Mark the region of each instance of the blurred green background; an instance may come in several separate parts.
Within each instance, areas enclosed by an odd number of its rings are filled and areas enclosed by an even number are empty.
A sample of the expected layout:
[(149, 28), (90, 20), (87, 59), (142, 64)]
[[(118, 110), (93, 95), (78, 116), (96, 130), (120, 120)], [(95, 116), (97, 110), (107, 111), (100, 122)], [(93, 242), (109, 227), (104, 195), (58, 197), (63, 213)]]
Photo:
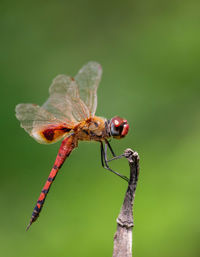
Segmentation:
[[(60, 1), (1, 1), (0, 18), (1, 41), (0, 75), (1, 113), (1, 168), (0, 191), (1, 212), (0, 217), (0, 257), (38, 257), (42, 256), (57, 257), (89, 257), (112, 256), (113, 238), (116, 228), (116, 221), (127, 186), (125, 182), (101, 168), (99, 144), (95, 143), (81, 143), (63, 166), (52, 187), (39, 220), (26, 232), (25, 230), (41, 189), (49, 174), (56, 156), (60, 143), (53, 145), (39, 145), (21, 128), (14, 114), (15, 105), (22, 102), (41, 104), (47, 99), (49, 86), (53, 78), (58, 74), (75, 75), (82, 65), (91, 60), (101, 63), (103, 70), (103, 77), (98, 90), (98, 102), (97, 115), (109, 118), (117, 114), (128, 119), (131, 129), (127, 137), (120, 141), (112, 140), (112, 145), (117, 154), (121, 154), (128, 146), (139, 152), (141, 169), (134, 207), (135, 225), (133, 232), (133, 248), (134, 256), (143, 257), (177, 257), (200, 256), (199, 238), (200, 234), (200, 172), (199, 168), (200, 150), (200, 20), (200, 1), (160, 1), (156, 0), (128, 1)], [(129, 170), (126, 160), (120, 160), (112, 164), (113, 168), (128, 176)]]

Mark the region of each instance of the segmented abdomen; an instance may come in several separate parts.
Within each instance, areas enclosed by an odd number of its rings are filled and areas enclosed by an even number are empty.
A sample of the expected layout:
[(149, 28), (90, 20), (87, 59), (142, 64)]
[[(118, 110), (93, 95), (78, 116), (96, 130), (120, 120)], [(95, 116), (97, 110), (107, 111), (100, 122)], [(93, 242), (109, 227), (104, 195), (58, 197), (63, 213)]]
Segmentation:
[(76, 147), (75, 137), (73, 134), (62, 141), (60, 148), (58, 153), (53, 167), (45, 184), (38, 199), (37, 203), (33, 211), (31, 219), (29, 225), (27, 226), (27, 230), (28, 230), (32, 223), (37, 220), (44, 204), (46, 197), (53, 182), (59, 170), (63, 164), (65, 160), (70, 154), (72, 150)]

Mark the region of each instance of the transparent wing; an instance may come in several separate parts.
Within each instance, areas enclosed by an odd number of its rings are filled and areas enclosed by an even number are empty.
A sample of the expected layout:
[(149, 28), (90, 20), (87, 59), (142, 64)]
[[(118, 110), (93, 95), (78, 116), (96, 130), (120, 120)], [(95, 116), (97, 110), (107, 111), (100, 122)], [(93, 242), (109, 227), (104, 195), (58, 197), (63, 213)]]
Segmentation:
[(70, 77), (65, 75), (59, 75), (53, 80), (52, 84), (49, 89), (49, 93), (50, 95), (48, 99), (44, 104), (42, 107), (46, 110), (53, 114), (56, 118), (67, 121), (71, 121), (75, 123), (79, 122), (82, 120), (87, 119), (90, 115), (90, 113), (87, 107), (84, 102), (80, 99), (79, 90), (77, 85), (73, 78)]
[(21, 127), (25, 129), (25, 131), (29, 133), (34, 139), (40, 143), (52, 143), (56, 142), (62, 137), (71, 131), (71, 130), (74, 126), (74, 122), (67, 122), (59, 119), (54, 116), (54, 115), (43, 108), (37, 105), (33, 104), (18, 104), (16, 107), (16, 116), (19, 121), (20, 121), (21, 125)]
[(16, 106), (16, 116), (20, 121), (23, 128), (36, 140), (41, 143), (51, 143), (55, 142), (72, 130), (74, 126), (82, 120), (86, 119), (95, 114), (97, 103), (97, 88), (101, 78), (102, 70), (100, 64), (93, 62), (89, 62), (79, 71), (75, 79), (65, 75), (58, 75), (53, 81), (49, 89), (49, 97), (42, 107), (32, 104), (20, 104)]
[(99, 83), (101, 79), (102, 71), (101, 65), (95, 62), (89, 62), (81, 68), (77, 75), (75, 76), (75, 80), (77, 83), (81, 100), (83, 101), (88, 108), (90, 112), (90, 116), (94, 116), (96, 111), (97, 105), (97, 90)]

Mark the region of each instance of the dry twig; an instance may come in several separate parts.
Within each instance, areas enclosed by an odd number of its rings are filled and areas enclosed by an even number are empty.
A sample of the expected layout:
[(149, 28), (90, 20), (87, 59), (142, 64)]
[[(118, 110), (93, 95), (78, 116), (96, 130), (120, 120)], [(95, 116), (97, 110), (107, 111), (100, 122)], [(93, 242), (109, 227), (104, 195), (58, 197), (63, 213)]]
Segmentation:
[(133, 218), (133, 208), (135, 193), (136, 188), (138, 179), (139, 171), (139, 157), (138, 153), (130, 149), (126, 149), (124, 155), (127, 159), (129, 163), (130, 169), (130, 178), (127, 191), (124, 200), (121, 210), (117, 219), (117, 230), (114, 237), (114, 244), (113, 257), (132, 257), (132, 229), (134, 225)]

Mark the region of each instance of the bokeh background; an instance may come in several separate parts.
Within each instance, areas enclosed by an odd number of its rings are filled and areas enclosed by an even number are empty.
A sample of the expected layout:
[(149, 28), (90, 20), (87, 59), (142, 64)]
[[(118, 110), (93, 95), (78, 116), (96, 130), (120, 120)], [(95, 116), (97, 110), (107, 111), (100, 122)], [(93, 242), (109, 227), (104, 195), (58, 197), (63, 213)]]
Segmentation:
[[(101, 168), (99, 145), (95, 143), (81, 143), (63, 166), (52, 187), (39, 220), (26, 233), (25, 229), (40, 191), (49, 174), (58, 150), (60, 142), (54, 145), (39, 145), (20, 127), (14, 113), (15, 105), (22, 102), (41, 104), (47, 99), (49, 86), (53, 78), (58, 74), (75, 75), (82, 65), (91, 60), (98, 61), (103, 66), (103, 77), (98, 90), (98, 104), (97, 115), (109, 118), (117, 114), (128, 119), (131, 128), (128, 136), (120, 141), (112, 140), (112, 146), (119, 155), (129, 146), (140, 153), (141, 167), (134, 208), (135, 224), (133, 232), (133, 248), (134, 256), (143, 257), (186, 257), (190, 256), (195, 257), (200, 255), (200, 171), (199, 167), (200, 151), (200, 34), (199, 1), (170, 1), (147, 0), (137, 1), (60, 1), (1, 1), (0, 16), (1, 48), (0, 68), (1, 158), (0, 193), (1, 212), (0, 217), (0, 257), (38, 257), (42, 256), (57, 257), (89, 257), (112, 256), (113, 238), (116, 228), (116, 221), (127, 186), (125, 182)], [(126, 160), (119, 160), (111, 166), (127, 176), (129, 172)]]

